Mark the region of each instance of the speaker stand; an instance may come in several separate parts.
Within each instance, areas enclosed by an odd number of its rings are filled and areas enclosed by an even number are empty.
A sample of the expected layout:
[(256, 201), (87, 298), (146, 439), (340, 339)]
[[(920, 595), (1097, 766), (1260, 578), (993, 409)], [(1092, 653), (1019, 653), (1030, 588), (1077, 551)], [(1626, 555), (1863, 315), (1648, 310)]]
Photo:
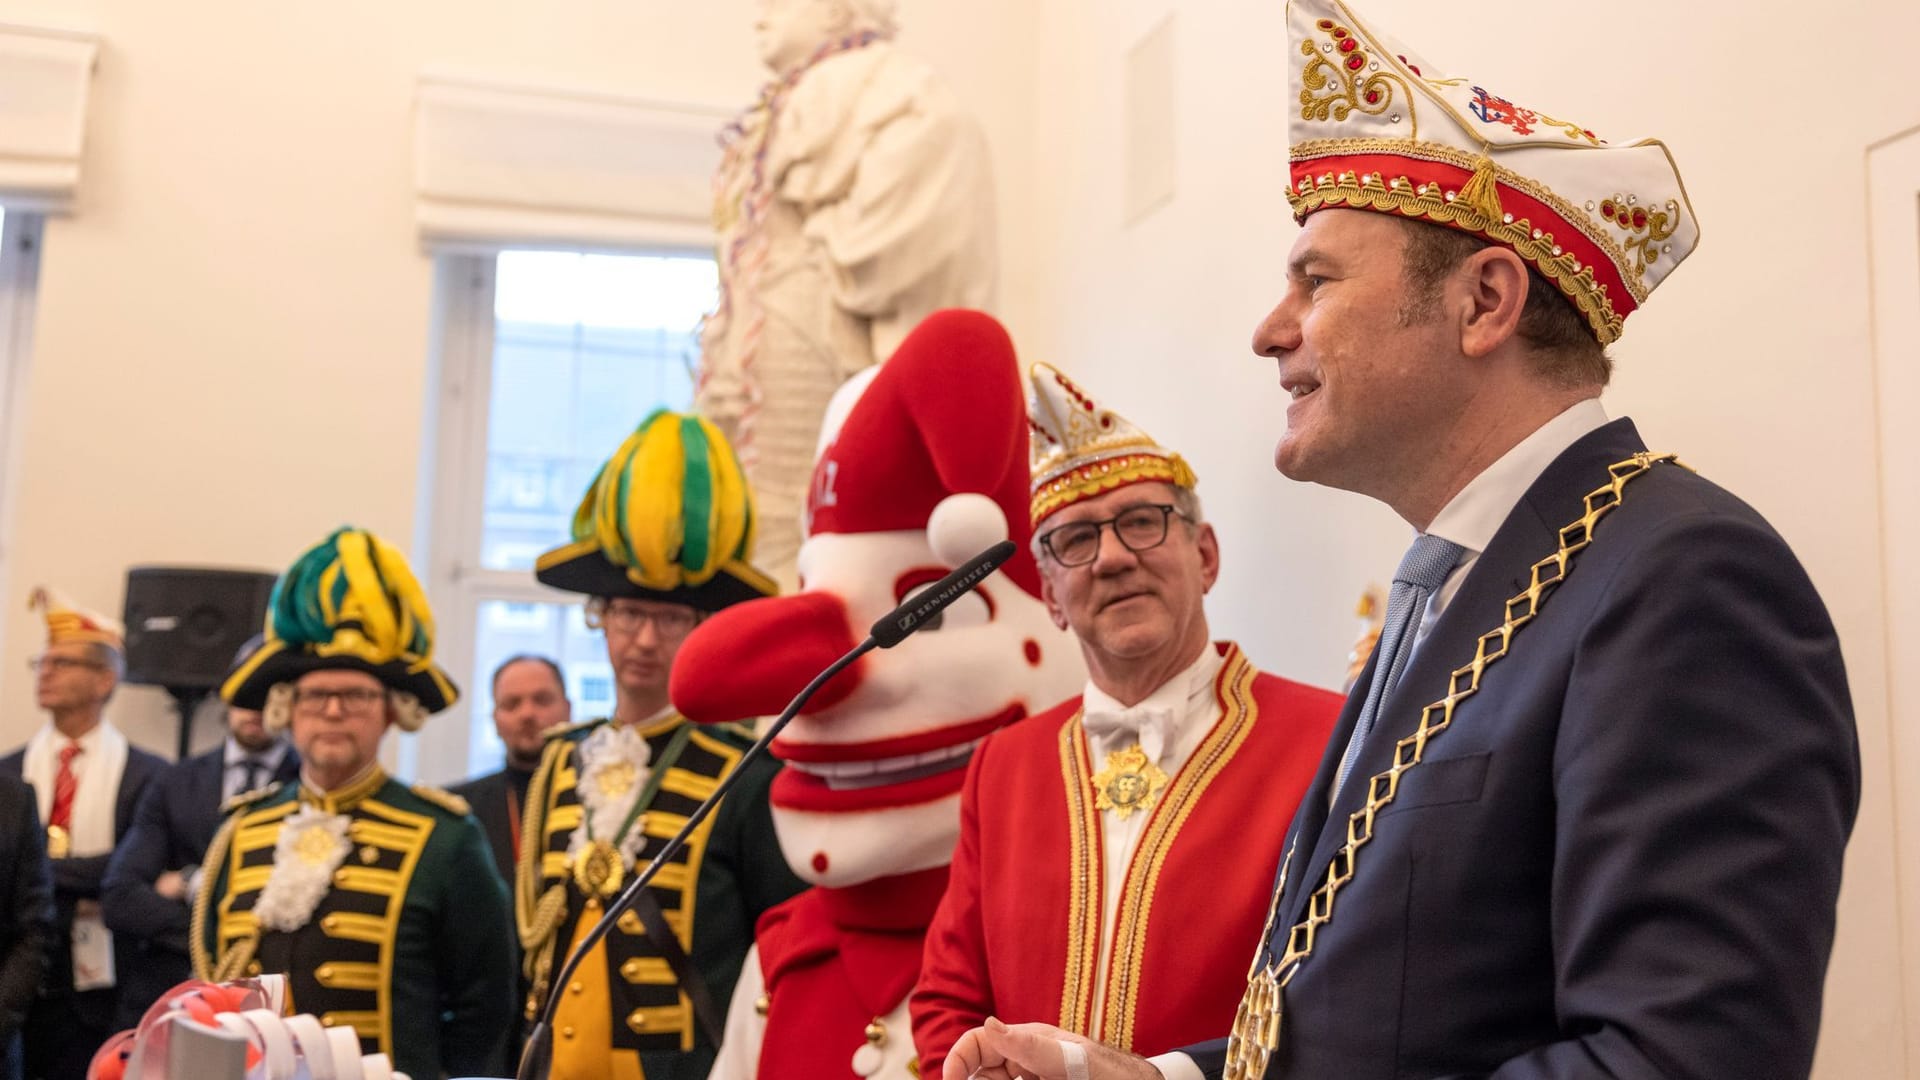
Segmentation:
[(176, 761), (185, 761), (189, 754), (193, 720), (199, 706), (212, 693), (208, 688), (167, 686), (165, 690), (173, 700), (178, 713)]

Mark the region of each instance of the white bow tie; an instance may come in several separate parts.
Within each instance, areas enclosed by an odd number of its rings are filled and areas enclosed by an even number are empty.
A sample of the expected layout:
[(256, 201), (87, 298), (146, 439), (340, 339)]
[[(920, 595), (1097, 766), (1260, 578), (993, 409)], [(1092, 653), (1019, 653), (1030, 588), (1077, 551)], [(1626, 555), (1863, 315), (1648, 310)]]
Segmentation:
[(1149, 761), (1158, 763), (1174, 733), (1175, 715), (1172, 709), (1162, 706), (1137, 705), (1132, 707), (1112, 710), (1099, 708), (1087, 709), (1083, 722), (1090, 739), (1117, 735), (1123, 744), (1129, 740), (1137, 740)]

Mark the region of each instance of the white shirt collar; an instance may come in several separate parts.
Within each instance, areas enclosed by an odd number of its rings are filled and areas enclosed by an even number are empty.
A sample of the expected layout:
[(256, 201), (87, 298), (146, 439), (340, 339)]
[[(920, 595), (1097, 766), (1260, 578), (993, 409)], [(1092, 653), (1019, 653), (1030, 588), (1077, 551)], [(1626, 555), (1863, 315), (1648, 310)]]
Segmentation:
[(1427, 534), (1451, 540), (1476, 555), (1483, 551), (1522, 497), (1551, 463), (1579, 439), (1609, 422), (1598, 397), (1579, 401), (1541, 426), (1476, 476), (1442, 508), (1427, 528)]
[(1160, 707), (1168, 709), (1175, 717), (1184, 717), (1194, 706), (1196, 699), (1203, 700), (1208, 697), (1224, 659), (1215, 644), (1209, 641), (1194, 662), (1163, 684), (1135, 706), (1124, 706), (1088, 680), (1083, 691), (1083, 711), (1123, 712), (1130, 708)]
[[(104, 732), (109, 724), (104, 718), (88, 732), (75, 740), (81, 748), (80, 759), (98, 758)], [(57, 756), (59, 750), (67, 744), (69, 738), (60, 732), (50, 720), (43, 725), (40, 736), (46, 746), (51, 748), (49, 752)]]

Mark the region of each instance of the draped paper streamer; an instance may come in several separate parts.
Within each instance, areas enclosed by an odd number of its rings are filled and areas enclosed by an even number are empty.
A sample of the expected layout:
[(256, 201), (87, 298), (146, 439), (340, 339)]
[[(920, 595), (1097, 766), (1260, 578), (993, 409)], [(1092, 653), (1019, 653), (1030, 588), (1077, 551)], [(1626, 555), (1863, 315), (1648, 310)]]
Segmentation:
[[(826, 58), (892, 38), (890, 33), (868, 30), (823, 44), (805, 63), (764, 87), (757, 102), (721, 132), (722, 163), (715, 175), (715, 221), (721, 235), (718, 254), (722, 265), (720, 296), (714, 318), (740, 318), (744, 320), (737, 368), (744, 385), (746, 403), (735, 430), (735, 449), (749, 470), (758, 460), (752, 432), (763, 395), (752, 372), (765, 324), (765, 312), (759, 300), (760, 274), (769, 256), (765, 218), (776, 191), (766, 174), (766, 160), (772, 134), (785, 101), (806, 72)], [(703, 388), (712, 369), (703, 363), (700, 382)], [(748, 181), (743, 191), (738, 185), (742, 176)], [(736, 295), (742, 300), (735, 311)]]

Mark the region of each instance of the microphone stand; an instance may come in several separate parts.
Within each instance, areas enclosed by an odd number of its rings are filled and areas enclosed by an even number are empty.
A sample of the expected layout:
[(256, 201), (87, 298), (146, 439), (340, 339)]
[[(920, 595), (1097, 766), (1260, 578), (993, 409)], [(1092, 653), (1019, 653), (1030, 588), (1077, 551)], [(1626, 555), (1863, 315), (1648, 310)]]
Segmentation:
[(580, 965), (674, 855), (746, 771), (747, 764), (765, 754), (769, 745), (807, 702), (828, 681), (874, 648), (892, 648), (993, 572), (1018, 550), (1011, 541), (1001, 541), (877, 621), (867, 638), (812, 679), (754, 743), (706, 800), (695, 809), (682, 827), (635, 878), (621, 889), (577, 948), (572, 951), (549, 984), (544, 1002), (527, 1038), (516, 1074), (516, 1080), (548, 1080), (552, 1062), (552, 1020), (558, 999)]

